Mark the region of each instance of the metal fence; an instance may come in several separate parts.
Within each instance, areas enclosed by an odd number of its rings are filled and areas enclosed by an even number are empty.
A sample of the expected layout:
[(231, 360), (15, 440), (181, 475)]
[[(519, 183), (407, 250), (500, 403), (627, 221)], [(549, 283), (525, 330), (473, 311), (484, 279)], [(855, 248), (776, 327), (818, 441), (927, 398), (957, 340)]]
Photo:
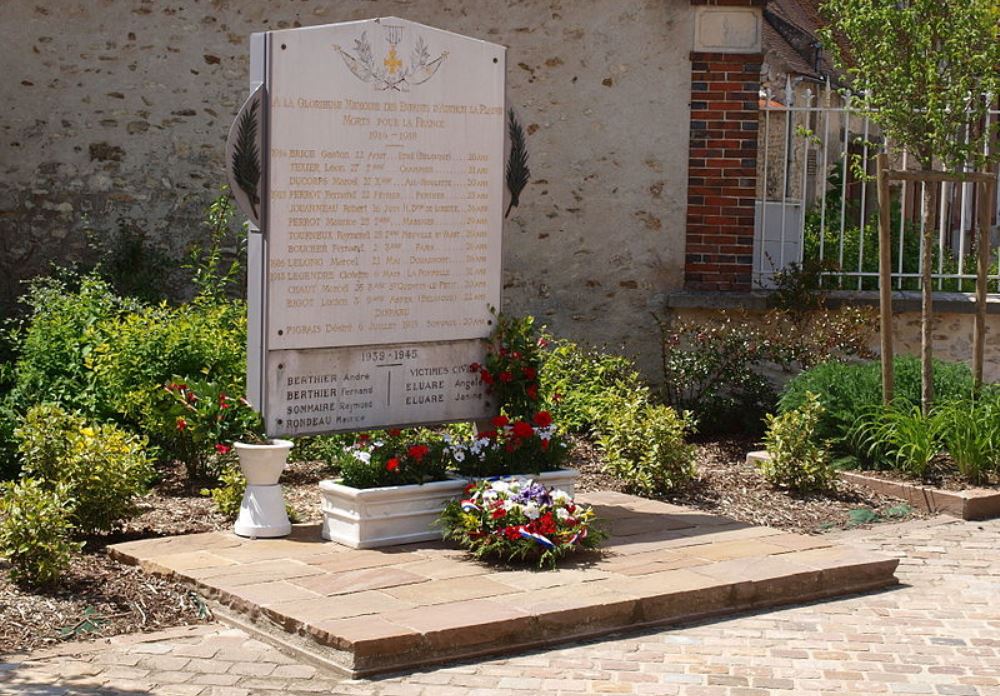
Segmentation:
[[(789, 80), (779, 96), (765, 90), (760, 99), (757, 193), (753, 264), (755, 286), (766, 288), (774, 286), (774, 274), (794, 262), (821, 269), (825, 288), (874, 291), (878, 286), (878, 208), (874, 158), (886, 145), (878, 129), (858, 103), (826, 85), (805, 82), (794, 84)], [(978, 190), (973, 183), (942, 183), (940, 187), (936, 217), (937, 243), (932, 263), (935, 289), (943, 291), (973, 291), (975, 281), (974, 234)], [(922, 271), (919, 249), (923, 226), (921, 186), (932, 185), (912, 182), (893, 187), (892, 215), (893, 227), (893, 289), (918, 290)], [(994, 257), (990, 269), (990, 292), (1000, 292), (1000, 269)], [(991, 201), (991, 247), (997, 244), (997, 201)], [(892, 164), (896, 168), (916, 168), (916, 162), (903, 151)], [(990, 123), (1000, 120), (1000, 110), (990, 111)]]

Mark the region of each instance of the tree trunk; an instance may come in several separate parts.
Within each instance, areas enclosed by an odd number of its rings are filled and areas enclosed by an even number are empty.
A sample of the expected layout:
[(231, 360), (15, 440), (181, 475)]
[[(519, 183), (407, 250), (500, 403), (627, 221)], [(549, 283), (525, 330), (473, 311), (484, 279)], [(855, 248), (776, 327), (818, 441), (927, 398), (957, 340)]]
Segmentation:
[(936, 185), (928, 183), (923, 185), (923, 235), (921, 249), (922, 290), (921, 343), (921, 373), (922, 377), (921, 406), (922, 413), (927, 417), (933, 402), (933, 368), (932, 364), (933, 340), (932, 332), (933, 322), (933, 294), (932, 279), (933, 249), (935, 230)]

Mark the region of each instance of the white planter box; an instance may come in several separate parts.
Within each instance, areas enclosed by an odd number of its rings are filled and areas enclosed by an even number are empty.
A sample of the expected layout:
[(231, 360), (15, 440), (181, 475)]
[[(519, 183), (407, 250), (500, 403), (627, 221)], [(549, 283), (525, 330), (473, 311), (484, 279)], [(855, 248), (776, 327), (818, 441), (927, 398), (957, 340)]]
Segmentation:
[[(332, 480), (320, 481), (323, 520), (322, 537), (354, 548), (372, 548), (440, 539), (441, 532), (433, 523), (450, 500), (460, 497), (468, 479), (455, 479), (420, 484), (366, 489), (356, 489)], [(571, 468), (529, 476), (537, 481), (572, 494), (579, 472)]]

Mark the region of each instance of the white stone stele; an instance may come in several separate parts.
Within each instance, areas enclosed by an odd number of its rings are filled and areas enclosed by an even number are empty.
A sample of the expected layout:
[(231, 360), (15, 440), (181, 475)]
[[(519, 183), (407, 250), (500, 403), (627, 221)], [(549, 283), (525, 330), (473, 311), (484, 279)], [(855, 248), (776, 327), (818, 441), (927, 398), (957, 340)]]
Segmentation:
[(233, 445), (238, 453), (241, 470), (247, 480), (247, 484), (234, 530), (238, 536), (253, 538), (272, 538), (286, 536), (291, 533), (291, 525), (288, 519), (279, 479), (293, 445), (289, 440), (273, 439), (264, 444), (251, 444), (238, 442)]
[[(449, 501), (460, 497), (469, 480), (461, 478), (423, 484), (361, 489), (352, 488), (333, 480), (320, 481), (323, 520), (322, 537), (359, 550), (441, 539), (441, 531), (433, 524)], [(573, 469), (560, 470), (525, 476), (552, 488), (560, 489), (572, 495), (579, 472)]]

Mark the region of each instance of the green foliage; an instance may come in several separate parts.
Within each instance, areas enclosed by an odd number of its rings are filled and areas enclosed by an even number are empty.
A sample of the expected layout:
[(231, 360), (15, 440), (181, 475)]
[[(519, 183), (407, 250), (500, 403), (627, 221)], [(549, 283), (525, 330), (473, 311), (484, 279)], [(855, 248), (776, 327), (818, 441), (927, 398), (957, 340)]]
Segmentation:
[(815, 429), (824, 410), (816, 395), (810, 392), (806, 394), (806, 401), (801, 407), (779, 415), (767, 414), (767, 431), (764, 441), (770, 457), (760, 463), (761, 474), (771, 483), (802, 492), (830, 489), (834, 483), (836, 475), (825, 447), (816, 441)]
[(970, 162), (978, 170), (997, 160), (1000, 150), (983, 147), (998, 133), (996, 123), (986, 130), (979, 125), (988, 120), (989, 99), (1000, 91), (1000, 6), (993, 0), (829, 0), (821, 7), (832, 22), (823, 32), (824, 43), (847, 74), (855, 94), (866, 94), (866, 105), (873, 110), (872, 117), (886, 137), (915, 155), (923, 167), (929, 169), (934, 158), (940, 159), (948, 169), (957, 170)]
[(65, 483), (52, 487), (30, 477), (19, 481), (0, 484), (0, 553), (10, 564), (10, 574), (13, 581), (32, 586), (51, 584), (58, 580), (68, 567), (72, 556), (82, 548), (82, 544), (71, 541), (73, 526), (71, 519), (72, 500)]
[(23, 475), (38, 479), (40, 484), (55, 491), (64, 485), (72, 501), (72, 520), (80, 531), (108, 531), (135, 512), (135, 499), (146, 491), (154, 472), (144, 452), (145, 440), (126, 432), (112, 424), (89, 425), (81, 415), (67, 412), (55, 404), (43, 404), (29, 409), (23, 425), (16, 430), (23, 466)]
[[(242, 273), (246, 242), (246, 225), (240, 226), (237, 233), (233, 231), (234, 205), (225, 186), (221, 193), (209, 206), (205, 223), (209, 233), (207, 246), (196, 245), (191, 249), (188, 263), (183, 267), (191, 272), (193, 284), (196, 290), (195, 304), (225, 304), (230, 294), (242, 294), (243, 283)], [(236, 246), (235, 255), (227, 263), (224, 248), (229, 242)]]
[(546, 337), (541, 372), (541, 387), (546, 407), (560, 427), (573, 432), (600, 432), (619, 399), (634, 396), (648, 398), (649, 388), (644, 383), (633, 362), (628, 358), (581, 346), (567, 340), (557, 340)]
[(418, 484), (446, 479), (447, 462), (444, 453), (445, 443), (439, 435), (425, 430), (413, 430), (405, 431), (394, 429), (360, 434), (353, 444), (337, 453), (335, 462), (339, 469), (341, 481), (344, 485), (360, 489), (399, 485)]
[(495, 327), (489, 343), (484, 365), (473, 364), (469, 367), (471, 372), (478, 372), (488, 391), (496, 400), (500, 411), (513, 419), (528, 419), (539, 409), (539, 388), (538, 377), (542, 362), (541, 351), (542, 340), (531, 316), (513, 317), (498, 313), (495, 317)]
[(91, 237), (90, 245), (98, 255), (99, 262), (93, 273), (104, 279), (118, 296), (135, 298), (144, 302), (158, 302), (167, 299), (168, 272), (177, 266), (177, 262), (151, 243), (145, 230), (138, 226), (135, 221), (120, 216), (115, 231), (105, 235)]
[(224, 516), (230, 519), (235, 519), (239, 512), (246, 486), (246, 480), (236, 462), (227, 461), (218, 477), (220, 485), (210, 489), (202, 489), (200, 494), (210, 496), (216, 510)]
[(345, 447), (349, 447), (354, 441), (355, 437), (347, 432), (327, 435), (305, 436), (294, 438), (294, 446), (289, 457), (289, 461), (322, 461), (329, 462), (337, 458), (339, 454)]
[(191, 479), (205, 476), (208, 459), (233, 456), (233, 443), (237, 441), (255, 443), (263, 440), (263, 424), (259, 415), (242, 396), (234, 396), (228, 387), (210, 380), (191, 380), (186, 382), (176, 377), (164, 386), (157, 396), (158, 412), (166, 412), (167, 423), (173, 417), (173, 430), (159, 434), (164, 438), (170, 438), (172, 451), (185, 453), (183, 460)]
[(848, 527), (853, 527), (876, 522), (879, 520), (879, 514), (870, 508), (856, 508), (849, 511), (848, 516)]
[(974, 485), (986, 483), (991, 470), (1000, 472), (1000, 393), (995, 388), (987, 391), (976, 402), (959, 401), (940, 403), (931, 414), (942, 444), (961, 476)]
[(22, 413), (35, 404), (45, 402), (58, 403), (71, 410), (78, 410), (90, 416), (107, 417), (110, 412), (105, 396), (90, 367), (90, 362), (98, 349), (107, 339), (106, 325), (137, 305), (115, 295), (107, 283), (93, 275), (77, 277), (67, 273), (63, 278), (41, 278), (32, 283), (26, 296), (22, 298), (29, 310), (20, 347), (20, 355), (15, 366), (15, 385), (11, 393), (16, 409)]
[(721, 312), (708, 320), (660, 321), (663, 340), (664, 401), (679, 410), (691, 411), (698, 420), (699, 431), (706, 434), (731, 431), (759, 432), (764, 414), (772, 410), (776, 399), (775, 389), (765, 373), (768, 368), (779, 369), (807, 368), (824, 361), (871, 355), (868, 346), (878, 317), (873, 310), (847, 306), (837, 310), (817, 310), (809, 312), (774, 309), (758, 318)]
[(941, 452), (942, 446), (939, 430), (932, 417), (924, 416), (919, 406), (905, 406), (895, 405), (888, 407), (878, 407), (861, 416), (849, 432), (849, 437), (856, 451), (864, 458), (877, 465), (884, 464), (918, 478), (925, 478), (933, 460)]
[(177, 423), (174, 403), (163, 391), (163, 386), (174, 379), (213, 382), (232, 395), (244, 393), (246, 322), (243, 302), (234, 301), (217, 304), (191, 303), (175, 307), (163, 305), (148, 307), (104, 322), (101, 329), (106, 339), (95, 349), (91, 359), (95, 377), (113, 410), (125, 422), (147, 434), (167, 459), (180, 459), (199, 467), (198, 452), (190, 450), (190, 440), (177, 437)]
[(607, 427), (599, 436), (597, 443), (604, 454), (606, 470), (626, 482), (632, 490), (647, 495), (663, 494), (679, 488), (694, 476), (694, 448), (684, 442), (684, 437), (692, 428), (689, 412), (681, 415), (668, 406), (652, 404), (642, 398), (621, 399), (608, 420)]
[[(882, 404), (882, 395), (880, 366), (878, 362), (852, 363), (827, 362), (796, 375), (786, 385), (778, 405), (779, 414), (800, 408), (805, 402), (808, 391), (816, 394), (825, 409), (816, 426), (816, 436), (819, 441), (829, 441), (835, 451), (851, 454), (867, 459), (864, 453), (855, 447), (848, 435), (858, 418)], [(973, 382), (971, 372), (965, 364), (934, 361), (934, 393), (944, 402), (970, 398)], [(920, 361), (915, 357), (897, 356), (894, 361), (896, 403), (903, 408), (920, 403)]]

